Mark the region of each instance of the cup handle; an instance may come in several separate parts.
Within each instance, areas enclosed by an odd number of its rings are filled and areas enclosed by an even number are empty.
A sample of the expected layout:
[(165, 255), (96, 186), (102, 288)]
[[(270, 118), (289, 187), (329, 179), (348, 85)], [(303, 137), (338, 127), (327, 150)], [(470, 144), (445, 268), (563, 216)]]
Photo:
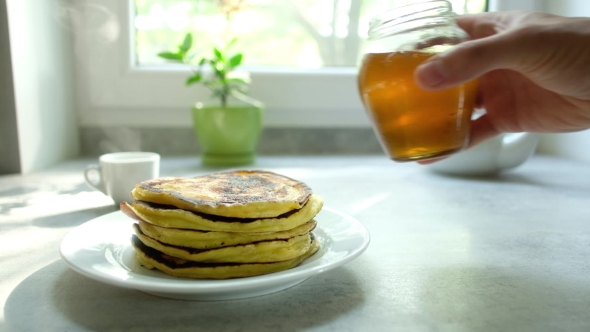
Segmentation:
[[(85, 169), (84, 174), (85, 180), (88, 185), (93, 188), (100, 191), (104, 194), (107, 195), (104, 183), (102, 176), (101, 167), (97, 165), (90, 165)], [(94, 183), (90, 180), (89, 175), (91, 171), (95, 171), (98, 175), (98, 182)]]

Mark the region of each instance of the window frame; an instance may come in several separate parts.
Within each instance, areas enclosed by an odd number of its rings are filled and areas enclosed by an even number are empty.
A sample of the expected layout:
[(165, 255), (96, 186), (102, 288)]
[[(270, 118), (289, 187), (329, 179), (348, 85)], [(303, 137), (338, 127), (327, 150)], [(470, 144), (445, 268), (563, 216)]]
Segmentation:
[[(100, 27), (92, 27), (87, 19), (78, 20), (81, 29), (75, 33), (76, 77), (78, 113), (79, 124), (83, 127), (105, 126), (162, 127), (191, 127), (190, 108), (195, 102), (209, 99), (209, 92), (200, 86), (185, 87), (184, 82), (191, 71), (184, 66), (152, 66), (145, 68), (135, 66), (132, 52), (134, 43), (134, 0), (87, 0), (86, 7), (99, 8), (117, 21)], [(309, 70), (257, 67), (244, 67), (251, 75), (250, 95), (265, 103), (264, 127), (299, 127), (348, 128), (371, 127), (365, 113), (357, 91), (356, 68), (325, 68)], [(539, 9), (536, 0), (489, 0), (489, 10), (501, 10), (505, 8)], [(82, 15), (88, 15), (81, 9)]]

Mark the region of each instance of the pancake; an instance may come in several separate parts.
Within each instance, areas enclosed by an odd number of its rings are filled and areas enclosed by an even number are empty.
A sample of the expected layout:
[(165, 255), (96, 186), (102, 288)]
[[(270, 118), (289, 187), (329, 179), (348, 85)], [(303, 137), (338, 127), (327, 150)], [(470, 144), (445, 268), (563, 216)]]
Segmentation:
[(137, 237), (133, 237), (132, 243), (136, 251), (136, 256), (141, 265), (149, 269), (157, 269), (167, 274), (178, 277), (202, 279), (223, 279), (244, 277), (248, 277), (282, 271), (295, 267), (312, 255), (318, 250), (320, 245), (318, 240), (311, 235), (311, 243), (308, 251), (304, 254), (293, 259), (279, 262), (265, 263), (208, 263), (194, 262), (171, 257), (159, 251), (144, 245)]
[(191, 178), (182, 178), (168, 177), (150, 180), (138, 183), (131, 194), (136, 200), (166, 205), (171, 205), (181, 209), (218, 216), (244, 218), (273, 218), (294, 210), (302, 208), (312, 194), (311, 188), (304, 183), (272, 172), (239, 170), (235, 171), (215, 173)]
[(141, 232), (149, 237), (165, 244), (197, 249), (210, 249), (251, 243), (256, 242), (274, 240), (285, 240), (290, 238), (308, 233), (316, 227), (317, 222), (314, 220), (289, 230), (278, 232), (250, 233), (202, 231), (161, 227), (139, 219), (138, 224)]
[(250, 263), (275, 262), (293, 259), (304, 254), (309, 249), (310, 243), (310, 237), (309, 233), (293, 237), (286, 240), (273, 240), (213, 249), (198, 249), (168, 245), (151, 238), (143, 233), (137, 224), (133, 224), (136, 235), (143, 244), (170, 256), (191, 261), (210, 263)]
[(161, 205), (140, 201), (135, 201), (130, 205), (124, 201), (120, 206), (122, 211), (128, 216), (137, 220), (143, 220), (160, 227), (223, 232), (279, 232), (295, 228), (310, 221), (319, 213), (323, 206), (323, 201), (321, 197), (315, 194), (311, 194), (305, 205), (301, 208), (287, 213), (274, 218), (232, 218), (210, 215), (188, 211), (168, 205)]

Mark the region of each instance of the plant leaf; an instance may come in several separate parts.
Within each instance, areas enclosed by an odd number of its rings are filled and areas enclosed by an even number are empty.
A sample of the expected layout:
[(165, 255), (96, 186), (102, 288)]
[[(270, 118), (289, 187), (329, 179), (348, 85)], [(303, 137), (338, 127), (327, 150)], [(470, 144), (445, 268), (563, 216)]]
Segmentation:
[(215, 57), (221, 61), (225, 60), (224, 59), (224, 57), (221, 51), (216, 47), (214, 47), (213, 50)]
[(191, 33), (187, 33), (184, 38), (183, 42), (179, 47), (180, 50), (185, 53), (189, 51), (192, 46), (193, 40), (192, 35)]
[(198, 55), (196, 54), (192, 54), (188, 56), (185, 59), (185, 63), (187, 63), (187, 64), (193, 61), (191, 60), (193, 59)]
[(229, 63), (230, 69), (232, 69), (240, 65), (242, 61), (243, 57), (243, 55), (242, 53), (238, 53), (230, 58)]
[(196, 74), (190, 77), (186, 80), (185, 85), (187, 85), (187, 86), (192, 84), (197, 83), (202, 81), (202, 75), (199, 73)]
[(212, 67), (219, 78), (223, 79), (226, 75), (225, 76), (226, 72), (225, 67), (223, 62), (219, 61), (211, 61), (211, 63)]
[(231, 83), (235, 83), (240, 84), (247, 85), (251, 82), (250, 81), (249, 79), (241, 78), (233, 77), (235, 78), (230, 78), (226, 80)]
[(159, 57), (170, 60), (182, 61), (183, 57), (182, 54), (178, 53), (168, 52), (162, 52), (157, 54)]
[(240, 93), (245, 94), (245, 95), (248, 94), (248, 87), (246, 86), (240, 86), (233, 88)]
[(238, 38), (233, 38), (226, 46), (225, 48), (228, 49), (236, 43), (237, 39)]

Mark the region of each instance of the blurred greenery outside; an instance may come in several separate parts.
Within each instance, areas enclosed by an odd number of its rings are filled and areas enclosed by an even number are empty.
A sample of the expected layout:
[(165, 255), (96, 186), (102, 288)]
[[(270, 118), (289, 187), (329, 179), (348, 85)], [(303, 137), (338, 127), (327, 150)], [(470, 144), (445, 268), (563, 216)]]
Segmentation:
[[(216, 0), (135, 0), (135, 12), (136, 65), (141, 66), (162, 65), (168, 63), (157, 56), (159, 52), (176, 49), (187, 32), (192, 32), (194, 37), (193, 50), (209, 53), (217, 41), (226, 41), (235, 37), (239, 38), (232, 50), (245, 54), (243, 64), (249, 66), (310, 68), (333, 67), (353, 67), (357, 65), (366, 39), (370, 19), (376, 15), (395, 6), (411, 3), (413, 0), (249, 0), (248, 7), (234, 14), (229, 25)], [(486, 7), (486, 0), (450, 0), (456, 13), (476, 13), (484, 11)]]

